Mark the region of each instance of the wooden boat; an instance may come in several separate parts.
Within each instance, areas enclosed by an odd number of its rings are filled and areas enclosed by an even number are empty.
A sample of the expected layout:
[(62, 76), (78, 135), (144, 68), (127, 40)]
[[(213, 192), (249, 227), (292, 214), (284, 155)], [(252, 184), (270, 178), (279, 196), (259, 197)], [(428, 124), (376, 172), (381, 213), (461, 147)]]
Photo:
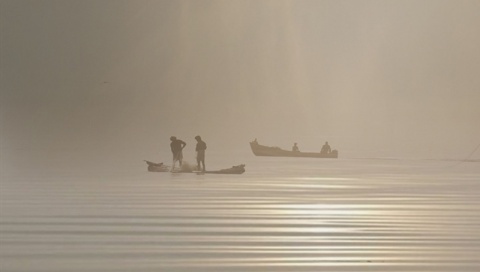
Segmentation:
[(162, 163), (156, 163), (149, 161), (145, 160), (148, 166), (148, 171), (153, 172), (166, 172), (170, 171), (170, 167), (165, 165)]
[(299, 157), (322, 158), (338, 158), (338, 150), (333, 150), (329, 153), (313, 152), (309, 152), (291, 151), (282, 149), (278, 147), (272, 147), (261, 145), (255, 140), (249, 143), (253, 153), (257, 156), (262, 156), (285, 157)]
[[(242, 165), (233, 166), (230, 168), (223, 169), (214, 171), (204, 171), (206, 172), (187, 169), (183, 169), (175, 170), (172, 172), (177, 173), (191, 173), (204, 174), (202, 173), (211, 174), (241, 174), (245, 172), (245, 164), (240, 164)], [(162, 163), (157, 163), (145, 160), (148, 166), (148, 168), (147, 168), (149, 172), (170, 172), (170, 166), (165, 165)]]
[(233, 166), (230, 168), (223, 169), (215, 171), (206, 171), (202, 173), (215, 174), (241, 174), (245, 172), (245, 164), (240, 164), (242, 165)]

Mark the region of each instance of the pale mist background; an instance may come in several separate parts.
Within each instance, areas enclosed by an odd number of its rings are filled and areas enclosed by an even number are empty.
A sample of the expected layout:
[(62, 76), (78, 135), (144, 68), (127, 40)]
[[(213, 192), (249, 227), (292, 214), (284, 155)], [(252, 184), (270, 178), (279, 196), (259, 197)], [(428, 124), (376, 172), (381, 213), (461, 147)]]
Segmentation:
[[(304, 151), (318, 151), (326, 139), (345, 158), (375, 157), (429, 159), (465, 159), (480, 142), (480, 1), (183, 1), (2, 1), (0, 5), (0, 169), (2, 173), (27, 169), (112, 167), (141, 164), (141, 160), (169, 161), (169, 136), (174, 135), (188, 142), (185, 154), (193, 154), (194, 136), (201, 134), (209, 146), (209, 156), (224, 156), (227, 164), (234, 163), (236, 154), (250, 154), (248, 142), (257, 137), (260, 143), (288, 148), (296, 141)], [(478, 151), (469, 158), (480, 158)]]

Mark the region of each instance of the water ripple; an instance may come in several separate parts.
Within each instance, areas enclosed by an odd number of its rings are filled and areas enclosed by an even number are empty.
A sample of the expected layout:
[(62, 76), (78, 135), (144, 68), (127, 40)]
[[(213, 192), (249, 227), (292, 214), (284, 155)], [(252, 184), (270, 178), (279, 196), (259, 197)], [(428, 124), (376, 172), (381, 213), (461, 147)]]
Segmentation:
[(242, 176), (228, 177), (192, 176), (148, 173), (135, 179), (81, 180), (14, 178), (1, 181), (0, 202), (0, 271), (280, 271), (479, 271), (480, 233), (480, 173), (476, 169), (466, 169), (465, 174), (451, 173), (444, 169), (433, 174), (429, 168), (424, 172), (394, 171), (358, 173), (354, 170), (326, 175), (310, 165), (308, 174), (300, 176), (291, 171), (282, 173), (262, 172), (259, 168)]

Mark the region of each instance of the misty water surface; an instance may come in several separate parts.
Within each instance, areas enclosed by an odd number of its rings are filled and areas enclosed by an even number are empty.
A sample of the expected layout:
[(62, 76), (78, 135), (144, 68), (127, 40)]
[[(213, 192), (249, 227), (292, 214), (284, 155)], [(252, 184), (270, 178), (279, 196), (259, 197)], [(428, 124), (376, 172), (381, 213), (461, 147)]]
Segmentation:
[(478, 271), (480, 246), (480, 208), (479, 187), (480, 173), (478, 163), (458, 163), (436, 161), (317, 159), (260, 158), (244, 157), (248, 171), (242, 175), (212, 175), (148, 173), (140, 160), (135, 171), (114, 172), (96, 177), (85, 173), (36, 176), (32, 174), (2, 179), (0, 195), (0, 271), (17, 271), (320, 271)]

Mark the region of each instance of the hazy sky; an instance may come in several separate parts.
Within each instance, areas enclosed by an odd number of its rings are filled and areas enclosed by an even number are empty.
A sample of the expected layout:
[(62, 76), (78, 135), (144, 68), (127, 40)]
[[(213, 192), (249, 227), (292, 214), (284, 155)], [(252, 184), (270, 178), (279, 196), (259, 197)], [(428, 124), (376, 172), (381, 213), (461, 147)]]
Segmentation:
[(1, 161), (5, 168), (11, 161), (28, 163), (55, 157), (76, 162), (89, 158), (105, 160), (132, 156), (135, 160), (169, 155), (169, 136), (174, 135), (186, 141), (193, 153), (194, 136), (200, 133), (209, 145), (209, 150), (249, 150), (248, 142), (257, 137), (260, 143), (288, 148), (296, 141), (303, 150), (317, 151), (326, 140), (345, 157), (384, 156), (388, 157), (461, 158), (469, 154), (480, 142), (480, 1), (439, 0), (385, 1), (140, 1), (83, 1), (0, 0), (0, 133)]

